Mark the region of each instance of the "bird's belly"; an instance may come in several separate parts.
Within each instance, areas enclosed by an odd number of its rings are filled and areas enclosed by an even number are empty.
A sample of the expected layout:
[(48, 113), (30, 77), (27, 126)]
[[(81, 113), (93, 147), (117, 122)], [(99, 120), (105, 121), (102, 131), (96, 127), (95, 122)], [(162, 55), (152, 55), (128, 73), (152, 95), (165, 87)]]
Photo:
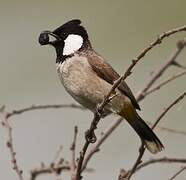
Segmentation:
[[(107, 94), (110, 87), (110, 85), (106, 82), (102, 81), (101, 83), (102, 80), (98, 77), (96, 75), (91, 69), (86, 61), (76, 61), (71, 60), (71, 62), (66, 61), (65, 63), (60, 66), (58, 64), (57, 69), (58, 75), (62, 83), (69, 94), (77, 101), (84, 106), (94, 111), (97, 104), (101, 102), (106, 94)], [(103, 85), (103, 82), (105, 83), (106, 85), (107, 86)]]
[[(98, 77), (95, 72), (92, 71), (91, 66), (90, 68), (86, 61), (84, 62), (72, 61), (70, 62), (65, 62), (59, 67), (58, 65), (57, 69), (58, 75), (62, 83), (69, 94), (77, 101), (85, 107), (91, 110), (91, 111), (95, 111), (97, 104), (101, 103), (104, 98), (108, 93), (110, 90), (112, 85), (108, 83), (104, 80)], [(123, 108), (125, 100), (125, 97), (119, 93), (119, 95), (112, 100), (107, 106), (106, 109), (113, 112), (119, 112), (121, 108)]]

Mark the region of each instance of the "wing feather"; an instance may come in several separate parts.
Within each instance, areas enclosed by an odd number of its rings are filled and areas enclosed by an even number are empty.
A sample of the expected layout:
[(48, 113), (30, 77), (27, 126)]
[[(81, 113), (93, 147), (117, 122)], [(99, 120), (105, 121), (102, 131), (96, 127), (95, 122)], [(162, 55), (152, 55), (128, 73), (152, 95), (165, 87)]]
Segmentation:
[[(88, 61), (92, 68), (100, 78), (104, 79), (106, 81), (111, 84), (113, 84), (120, 76), (108, 63), (104, 61), (102, 57), (96, 54), (90, 54), (88, 57)], [(136, 109), (140, 110), (140, 107), (134, 96), (132, 92), (128, 86), (125, 81), (122, 81), (118, 87), (119, 90), (125, 95), (130, 98), (131, 101), (133, 105)]]

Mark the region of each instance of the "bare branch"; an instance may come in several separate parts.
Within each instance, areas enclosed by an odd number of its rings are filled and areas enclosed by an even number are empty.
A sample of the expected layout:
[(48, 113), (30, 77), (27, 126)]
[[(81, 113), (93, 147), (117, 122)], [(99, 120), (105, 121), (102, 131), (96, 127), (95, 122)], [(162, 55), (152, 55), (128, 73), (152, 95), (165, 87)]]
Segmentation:
[(165, 157), (161, 158), (151, 159), (147, 161), (142, 163), (138, 166), (137, 171), (138, 171), (143, 168), (149, 165), (156, 163), (186, 163), (186, 159), (184, 158), (172, 158)]
[[(53, 164), (49, 166), (45, 166), (44, 163), (41, 167), (37, 168), (36, 168), (32, 170), (31, 169), (30, 176), (30, 180), (35, 180), (39, 175), (46, 174), (52, 174), (54, 173), (59, 174), (64, 171), (70, 171), (70, 167), (71, 168), (69, 164), (67, 163), (64, 164), (63, 162), (59, 164)], [(93, 172), (94, 170), (90, 168), (86, 168), (85, 171), (88, 172)]]
[(179, 68), (186, 69), (186, 67), (175, 61), (171, 64)]
[(60, 157), (60, 155), (63, 149), (63, 146), (61, 145), (60, 144), (59, 148), (56, 153), (52, 162), (52, 164), (55, 164), (56, 162), (56, 160), (57, 162)]
[(170, 109), (178, 103), (186, 96), (186, 92), (185, 92), (182, 94), (174, 101), (162, 112), (155, 122), (152, 127), (153, 130), (155, 127), (166, 114)]
[[(133, 173), (133, 174), (142, 169), (143, 168), (156, 163), (169, 163), (167, 164), (176, 163), (184, 163), (184, 164), (186, 163), (186, 159), (184, 158), (175, 158), (163, 157), (161, 158), (156, 158), (150, 159), (142, 163), (142, 162), (138, 165), (136, 169)], [(126, 171), (122, 169), (120, 172), (120, 174), (118, 180), (128, 180), (128, 171)]]
[(13, 144), (12, 129), (11, 124), (10, 126), (8, 119), (7, 114), (4, 110), (4, 112), (2, 112), (4, 119), (2, 122), (2, 125), (6, 128), (8, 136), (7, 145), (8, 148), (10, 152), (12, 167), (13, 165), (13, 171), (14, 169), (17, 174), (19, 179), (19, 180), (23, 180), (23, 171), (19, 168), (16, 157), (16, 152), (15, 152)]
[(182, 168), (174, 174), (169, 180), (173, 180), (180, 174), (184, 171), (186, 170), (186, 166), (182, 166), (184, 167), (180, 167)]
[(176, 61), (177, 56), (178, 56), (186, 45), (186, 38), (184, 38), (184, 39), (178, 42), (177, 45), (177, 46), (175, 50), (172, 54), (168, 59), (164, 65), (158, 70), (157, 71), (149, 81), (143, 90), (142, 89), (137, 97), (137, 100), (141, 100), (145, 97), (146, 93), (155, 82), (156, 81), (158, 80), (168, 67), (170, 67), (170, 65), (174, 64)]
[(35, 180), (39, 175), (44, 174), (50, 174), (54, 173), (54, 172), (58, 174), (58, 173), (63, 171), (65, 170), (69, 171), (70, 170), (70, 166), (69, 165), (65, 165), (61, 164), (61, 165), (46, 167), (45, 166), (38, 168), (33, 169), (30, 173), (31, 175), (30, 180)]
[[(184, 135), (185, 136), (186, 135), (186, 131), (177, 130), (166, 127), (161, 126), (157, 125), (156, 127), (159, 129), (170, 133)], [(150, 125), (152, 125), (152, 123), (150, 122), (146, 122)]]
[(146, 95), (150, 94), (158, 90), (165, 85), (174, 80), (184, 75), (186, 75), (186, 71), (182, 71), (184, 72), (176, 73), (178, 74), (174, 75), (161, 83), (151, 89), (146, 92)]
[(186, 135), (186, 132), (184, 131), (177, 130), (165, 127), (159, 126), (157, 127), (161, 130), (162, 130), (172, 133), (176, 134), (185, 135)]
[(56, 104), (52, 105), (34, 105), (24, 108), (18, 110), (14, 110), (11, 112), (7, 113), (7, 118), (9, 118), (14, 115), (22, 114), (22, 113), (34, 110), (49, 109), (65, 108), (75, 108), (84, 110), (85, 108), (79, 105), (73, 104)]
[(76, 176), (75, 174), (76, 172), (76, 158), (75, 153), (76, 147), (76, 143), (78, 131), (78, 127), (76, 125), (74, 128), (74, 136), (72, 144), (70, 149), (72, 152), (72, 156), (71, 165), (70, 170), (71, 168), (71, 180), (75, 180)]

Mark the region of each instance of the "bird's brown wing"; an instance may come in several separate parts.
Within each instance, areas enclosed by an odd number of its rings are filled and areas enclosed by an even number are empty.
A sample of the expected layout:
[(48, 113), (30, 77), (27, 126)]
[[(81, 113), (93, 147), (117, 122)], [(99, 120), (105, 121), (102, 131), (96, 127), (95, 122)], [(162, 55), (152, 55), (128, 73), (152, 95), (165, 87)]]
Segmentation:
[[(108, 63), (104, 61), (102, 57), (101, 57), (96, 54), (92, 54), (88, 56), (88, 61), (92, 68), (100, 78), (104, 79), (106, 81), (111, 84), (113, 84), (120, 76)], [(122, 81), (118, 87), (119, 90), (125, 95), (130, 98), (130, 99), (132, 103), (135, 108), (140, 110), (140, 107), (134, 96), (132, 92), (128, 86), (125, 81)]]

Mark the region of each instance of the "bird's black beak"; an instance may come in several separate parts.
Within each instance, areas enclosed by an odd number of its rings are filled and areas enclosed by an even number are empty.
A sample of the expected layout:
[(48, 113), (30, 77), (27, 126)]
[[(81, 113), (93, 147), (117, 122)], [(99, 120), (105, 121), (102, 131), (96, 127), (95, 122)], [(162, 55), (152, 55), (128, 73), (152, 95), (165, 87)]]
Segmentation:
[(51, 44), (52, 46), (53, 42), (50, 42), (50, 40), (49, 35), (50, 35), (56, 39), (56, 41), (60, 41), (61, 39), (59, 36), (50, 31), (45, 31), (41, 32), (41, 34), (39, 36), (38, 40), (41, 46), (42, 45), (46, 45)]

